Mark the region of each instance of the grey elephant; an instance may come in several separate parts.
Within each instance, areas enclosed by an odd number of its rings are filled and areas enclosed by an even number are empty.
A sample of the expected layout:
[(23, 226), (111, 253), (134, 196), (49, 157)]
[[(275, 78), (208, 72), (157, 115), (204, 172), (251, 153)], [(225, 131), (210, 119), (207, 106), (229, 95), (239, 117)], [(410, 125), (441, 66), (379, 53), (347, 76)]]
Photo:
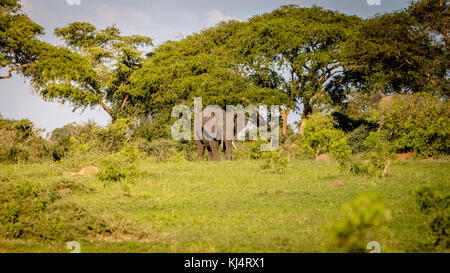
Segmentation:
[(220, 108), (208, 107), (194, 120), (195, 124), (194, 124), (197, 147), (198, 160), (202, 161), (205, 149), (207, 149), (209, 154), (209, 160), (215, 161), (219, 161), (219, 147), (222, 146), (224, 151), (226, 160), (232, 160), (232, 153), (233, 139), (235, 139), (238, 133), (242, 131), (247, 125), (249, 121), (256, 123), (256, 126), (263, 126), (267, 125), (270, 128), (267, 123), (257, 112), (249, 117), (248, 117), (242, 112), (236, 112), (228, 113)]

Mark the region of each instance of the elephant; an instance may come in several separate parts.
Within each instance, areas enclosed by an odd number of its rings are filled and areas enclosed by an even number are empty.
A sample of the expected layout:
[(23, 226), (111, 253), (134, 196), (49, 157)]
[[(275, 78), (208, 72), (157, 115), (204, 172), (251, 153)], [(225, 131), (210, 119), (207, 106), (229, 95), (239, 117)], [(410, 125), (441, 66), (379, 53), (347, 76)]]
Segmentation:
[(233, 140), (247, 125), (249, 121), (257, 121), (257, 126), (259, 125), (263, 126), (269, 124), (257, 113), (248, 117), (246, 116), (244, 112), (238, 112), (228, 113), (219, 108), (209, 107), (204, 110), (201, 113), (194, 121), (197, 125), (194, 125), (196, 138), (198, 161), (202, 161), (205, 148), (208, 150), (209, 156), (209, 160), (215, 161), (219, 161), (219, 146), (222, 146), (224, 151), (226, 160), (232, 160), (232, 154)]

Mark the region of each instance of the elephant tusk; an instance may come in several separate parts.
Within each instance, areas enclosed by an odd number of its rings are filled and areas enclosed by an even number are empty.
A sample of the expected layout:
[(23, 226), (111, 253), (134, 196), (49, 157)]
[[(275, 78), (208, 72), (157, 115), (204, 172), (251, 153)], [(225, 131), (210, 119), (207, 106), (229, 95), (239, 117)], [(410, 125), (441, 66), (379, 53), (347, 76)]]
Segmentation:
[(236, 147), (234, 141), (232, 141), (232, 145), (236, 150)]

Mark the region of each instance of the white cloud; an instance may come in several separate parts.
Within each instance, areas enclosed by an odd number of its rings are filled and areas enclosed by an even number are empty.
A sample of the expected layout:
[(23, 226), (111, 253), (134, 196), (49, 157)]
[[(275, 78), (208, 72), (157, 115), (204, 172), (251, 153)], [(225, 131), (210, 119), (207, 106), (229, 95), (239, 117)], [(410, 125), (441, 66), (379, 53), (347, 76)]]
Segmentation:
[(149, 15), (144, 12), (137, 9), (128, 7), (126, 8), (116, 5), (100, 3), (95, 5), (93, 10), (96, 14), (101, 20), (103, 24), (110, 25), (114, 23), (121, 25), (126, 24), (132, 26), (136, 26), (136, 28), (149, 27), (152, 23), (152, 19)]
[(216, 9), (214, 9), (208, 11), (208, 15), (206, 19), (206, 22), (208, 26), (214, 26), (220, 22), (224, 21), (233, 20), (238, 20), (238, 19), (228, 15), (223, 14), (222, 12)]

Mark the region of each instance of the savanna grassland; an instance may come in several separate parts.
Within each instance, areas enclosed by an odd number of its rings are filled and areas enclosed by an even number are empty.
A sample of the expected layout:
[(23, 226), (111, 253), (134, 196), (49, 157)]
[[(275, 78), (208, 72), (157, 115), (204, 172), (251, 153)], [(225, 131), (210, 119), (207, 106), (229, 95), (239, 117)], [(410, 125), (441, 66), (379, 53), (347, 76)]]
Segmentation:
[[(126, 196), (118, 183), (103, 184), (93, 175), (71, 175), (73, 171), (87, 163), (95, 164), (95, 160), (79, 162), (32, 164), (0, 165), (0, 189), (4, 189), (6, 184), (14, 184), (16, 188), (13, 199), (21, 198), (16, 186), (29, 183), (43, 187), (53, 187), (54, 192), (60, 187), (71, 189), (70, 193), (61, 195), (57, 201), (82, 207), (95, 217), (114, 219), (112, 225), (118, 227), (109, 235), (95, 235), (72, 240), (81, 241), (81, 252), (321, 252), (330, 239), (330, 230), (335, 222), (344, 217), (342, 206), (358, 197), (363, 192), (376, 192), (391, 214), (390, 220), (367, 233), (367, 240), (380, 242), (382, 252), (434, 252), (433, 240), (430, 236), (428, 225), (430, 218), (421, 213), (412, 193), (417, 187), (431, 185), (440, 192), (448, 191), (450, 187), (450, 163), (444, 160), (424, 160), (398, 161), (393, 164), (390, 174), (383, 178), (367, 176), (350, 176), (340, 171), (333, 161), (294, 160), (289, 163), (285, 172), (278, 174), (261, 168), (262, 161), (208, 162), (185, 162), (159, 163), (145, 160), (138, 163), (138, 177)], [(35, 237), (0, 240), (0, 252), (67, 252), (65, 240), (57, 236)], [(27, 223), (39, 223), (43, 221), (43, 212), (34, 212)], [(75, 217), (60, 225), (87, 225), (80, 218)], [(340, 180), (344, 183), (332, 185), (335, 180)]]

